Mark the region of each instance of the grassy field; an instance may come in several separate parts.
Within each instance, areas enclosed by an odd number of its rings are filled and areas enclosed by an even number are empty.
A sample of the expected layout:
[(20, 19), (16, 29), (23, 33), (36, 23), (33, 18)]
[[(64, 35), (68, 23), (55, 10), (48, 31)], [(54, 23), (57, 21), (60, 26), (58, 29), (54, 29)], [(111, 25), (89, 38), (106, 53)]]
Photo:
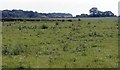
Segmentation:
[(0, 69), (2, 69), (2, 22), (0, 22)]
[(26, 21), (22, 22), (16, 21), (18, 22), (3, 22), (3, 37), (2, 42), (3, 40), (2, 49), (2, 67), (5, 68), (114, 68), (118, 67), (118, 27), (117, 18), (101, 18), (93, 19), (95, 18), (91, 18), (87, 19), (82, 19), (80, 20), (76, 19), (72, 19), (72, 21), (48, 21), (30, 22)]

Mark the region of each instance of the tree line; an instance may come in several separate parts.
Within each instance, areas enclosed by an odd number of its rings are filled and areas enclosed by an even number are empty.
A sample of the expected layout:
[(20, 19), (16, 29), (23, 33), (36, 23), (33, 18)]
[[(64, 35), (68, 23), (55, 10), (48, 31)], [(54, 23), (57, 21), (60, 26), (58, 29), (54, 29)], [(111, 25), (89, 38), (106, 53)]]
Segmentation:
[(2, 13), (2, 18), (66, 18), (73, 17), (72, 14), (68, 13), (41, 13), (30, 11), (16, 10), (3, 10)]
[[(5, 18), (22, 18), (24, 19), (25, 18), (72, 18), (86, 17), (116, 17), (116, 15), (113, 15), (115, 14), (110, 11), (106, 11), (104, 12), (100, 11), (95, 7), (94, 7), (89, 10), (89, 14), (85, 14), (77, 15), (74, 17), (73, 16), (72, 14), (68, 13), (39, 13), (35, 11), (36, 12), (31, 11), (17, 10), (2, 10), (2, 18), (6, 19), (7, 21), (8, 19)], [(17, 19), (20, 20), (21, 20), (21, 19)], [(14, 19), (10, 19), (12, 20)], [(30, 19), (26, 19), (28, 20)]]

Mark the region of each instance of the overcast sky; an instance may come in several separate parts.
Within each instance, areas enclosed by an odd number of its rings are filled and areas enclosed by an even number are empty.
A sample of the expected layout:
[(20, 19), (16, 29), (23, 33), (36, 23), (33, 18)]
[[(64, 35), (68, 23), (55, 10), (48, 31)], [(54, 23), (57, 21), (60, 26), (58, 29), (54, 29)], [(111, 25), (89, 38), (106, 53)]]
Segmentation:
[(97, 7), (99, 10), (104, 11), (111, 11), (117, 15), (118, 13), (118, 4), (119, 0), (0, 0), (0, 10), (10, 9), (8, 10), (17, 9), (27, 10), (31, 11), (30, 10), (39, 12), (40, 13), (52, 13), (54, 12), (59, 13), (57, 12), (66, 13), (70, 13), (74, 15), (74, 16), (78, 14), (87, 13), (87, 14), (89, 13), (89, 9), (93, 7)]

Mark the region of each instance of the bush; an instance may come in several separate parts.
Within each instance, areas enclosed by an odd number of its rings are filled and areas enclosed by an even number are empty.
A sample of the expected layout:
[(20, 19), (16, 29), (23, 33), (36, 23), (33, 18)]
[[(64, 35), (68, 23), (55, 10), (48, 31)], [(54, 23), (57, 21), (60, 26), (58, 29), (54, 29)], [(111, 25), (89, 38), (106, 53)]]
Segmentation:
[(92, 47), (98, 47), (98, 45), (92, 45)]
[(2, 55), (8, 55), (9, 53), (9, 51), (7, 47), (3, 47), (2, 50)]
[(58, 21), (57, 23), (56, 21), (56, 25), (59, 25)]
[(91, 24), (89, 21), (88, 24)]
[(81, 19), (78, 19), (78, 21), (81, 21)]
[(63, 18), (62, 22), (66, 21), (64, 20)]
[(41, 26), (41, 29), (48, 29), (48, 26), (44, 24)]
[(22, 30), (22, 27), (17, 28), (20, 30)]
[(20, 47), (15, 47), (17, 48), (13, 49), (13, 55), (19, 55), (24, 52), (22, 48)]
[(19, 44), (20, 45), (16, 45), (12, 50), (11, 54), (14, 55), (20, 55), (24, 53), (25, 53), (29, 52), (27, 51), (27, 47), (23, 45)]
[(72, 22), (72, 20), (70, 19), (66, 21)]

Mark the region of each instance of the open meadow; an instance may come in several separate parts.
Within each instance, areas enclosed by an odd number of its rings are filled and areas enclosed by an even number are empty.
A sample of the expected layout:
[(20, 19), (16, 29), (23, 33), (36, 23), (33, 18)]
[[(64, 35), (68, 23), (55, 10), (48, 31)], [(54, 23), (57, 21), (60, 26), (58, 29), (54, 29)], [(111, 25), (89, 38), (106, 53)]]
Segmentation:
[(76, 18), (66, 18), (68, 19), (62, 18), (60, 18), (56, 19), (52, 18), (50, 19), (41, 19), (41, 21), (23, 21), (7, 22), (3, 22), (2, 25), (2, 67), (5, 68), (114, 68), (118, 67), (118, 22), (117, 18), (95, 18), (97, 19), (91, 18), (80, 18), (82, 19)]

